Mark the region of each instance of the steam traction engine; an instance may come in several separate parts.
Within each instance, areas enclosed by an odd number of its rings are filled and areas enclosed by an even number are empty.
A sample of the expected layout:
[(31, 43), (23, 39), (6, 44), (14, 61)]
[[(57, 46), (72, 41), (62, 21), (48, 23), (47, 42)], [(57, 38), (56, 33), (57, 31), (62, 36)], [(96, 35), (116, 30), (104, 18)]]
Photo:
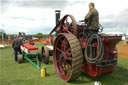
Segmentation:
[[(60, 12), (61, 11), (56, 11), (57, 20), (57, 24), (55, 28), (52, 30), (50, 34), (55, 31), (57, 36), (56, 37), (55, 41), (53, 42), (54, 44), (53, 55), (54, 61), (54, 65), (57, 73), (59, 77), (65, 81), (70, 81), (79, 77), (80, 73), (83, 72), (93, 77), (94, 77), (106, 74), (111, 73), (114, 71), (114, 68), (117, 63), (117, 52), (116, 45), (121, 39), (121, 37), (117, 36), (108, 36), (100, 34), (90, 34), (88, 29), (87, 28), (86, 24), (76, 24), (76, 22), (73, 16), (71, 15), (65, 15), (59, 22)], [(44, 52), (43, 50), (42, 52)]]

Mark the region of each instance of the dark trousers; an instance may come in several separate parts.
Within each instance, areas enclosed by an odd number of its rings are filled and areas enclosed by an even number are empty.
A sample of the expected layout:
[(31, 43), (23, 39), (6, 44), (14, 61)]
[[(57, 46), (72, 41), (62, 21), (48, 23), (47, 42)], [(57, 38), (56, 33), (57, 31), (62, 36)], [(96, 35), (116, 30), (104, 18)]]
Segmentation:
[(15, 61), (17, 61), (17, 59), (18, 51), (21, 55), (22, 53), (20, 48), (13, 48), (14, 50)]

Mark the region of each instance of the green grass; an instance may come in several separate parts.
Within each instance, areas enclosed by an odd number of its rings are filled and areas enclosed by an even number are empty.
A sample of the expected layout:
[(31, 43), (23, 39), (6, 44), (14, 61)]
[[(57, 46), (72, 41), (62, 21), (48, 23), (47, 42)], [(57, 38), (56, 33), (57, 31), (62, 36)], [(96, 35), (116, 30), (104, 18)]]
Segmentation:
[[(4, 48), (0, 48), (0, 85), (94, 85), (95, 80), (96, 81), (100, 81), (102, 84), (103, 85), (128, 85), (128, 60), (124, 59), (120, 59), (118, 60), (118, 64), (115, 69), (115, 70), (116, 71), (111, 74), (102, 76), (95, 78), (93, 78), (87, 75), (83, 74), (76, 80), (75, 80), (71, 82), (65, 82), (59, 78), (56, 74), (54, 67), (52, 56), (50, 58), (50, 64), (47, 65), (43, 64), (42, 63), (42, 67), (46, 67), (47, 71), (47, 76), (45, 78), (41, 78), (40, 74), (40, 70), (34, 68), (30, 63), (26, 61), (26, 62), (22, 64), (18, 64), (18, 63), (14, 61), (13, 50), (11, 47), (11, 46)], [(41, 45), (37, 44), (35, 45), (41, 48)]]

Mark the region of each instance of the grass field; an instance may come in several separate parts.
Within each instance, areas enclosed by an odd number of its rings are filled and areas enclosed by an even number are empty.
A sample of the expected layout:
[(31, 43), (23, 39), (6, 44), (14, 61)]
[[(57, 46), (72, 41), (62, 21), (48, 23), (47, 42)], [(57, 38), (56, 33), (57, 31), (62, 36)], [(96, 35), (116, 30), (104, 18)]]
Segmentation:
[[(128, 59), (118, 59), (118, 64), (115, 69), (115, 70), (116, 71), (111, 74), (102, 76), (95, 78), (93, 78), (87, 75), (83, 74), (81, 74), (81, 75), (78, 79), (71, 82), (65, 82), (62, 80), (57, 76), (54, 68), (52, 56), (50, 58), (50, 64), (46, 65), (42, 64), (42, 67), (46, 67), (47, 71), (47, 75), (48, 74), (45, 78), (41, 78), (40, 74), (40, 70), (34, 68), (30, 63), (26, 61), (26, 62), (22, 64), (18, 64), (18, 63), (14, 61), (13, 52), (11, 46), (9, 46), (5, 48), (0, 48), (0, 85), (94, 85), (95, 80), (96, 81), (100, 81), (102, 84), (103, 85), (128, 85)], [(39, 44), (35, 46), (42, 47)]]

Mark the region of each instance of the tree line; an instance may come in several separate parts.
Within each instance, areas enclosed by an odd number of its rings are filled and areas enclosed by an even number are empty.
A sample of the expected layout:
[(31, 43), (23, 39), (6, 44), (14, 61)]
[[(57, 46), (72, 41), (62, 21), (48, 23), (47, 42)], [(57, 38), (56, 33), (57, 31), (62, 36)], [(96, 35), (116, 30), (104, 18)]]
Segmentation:
[[(25, 34), (25, 37), (31, 38), (35, 37), (36, 38), (47, 38), (48, 36), (48, 34), (38, 33), (36, 34)], [(7, 39), (8, 37), (13, 38), (14, 36), (15, 35), (19, 35), (17, 34), (7, 34), (6, 37)], [(55, 35), (50, 35), (53, 36)]]

